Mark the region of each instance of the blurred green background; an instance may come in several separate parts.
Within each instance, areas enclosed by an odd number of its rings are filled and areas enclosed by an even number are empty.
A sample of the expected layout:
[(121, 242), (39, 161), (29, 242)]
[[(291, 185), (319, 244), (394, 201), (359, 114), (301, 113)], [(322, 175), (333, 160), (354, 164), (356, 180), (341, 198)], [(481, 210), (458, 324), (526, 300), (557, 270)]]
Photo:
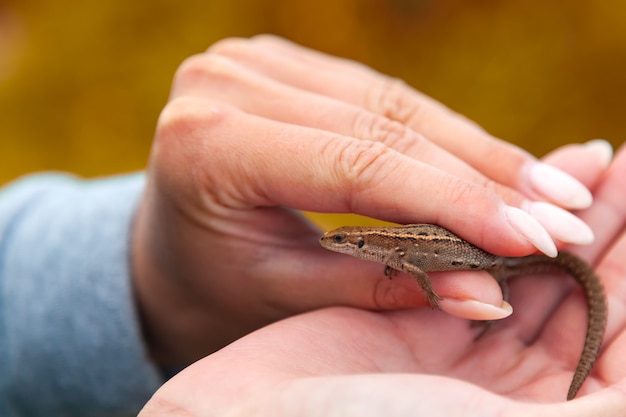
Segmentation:
[(461, 1), (457, 0), (215, 0), (192, 1), (168, 0), (136, 1), (0, 0), (0, 184), (28, 172), (55, 169), (91, 176), (141, 169), (145, 166), (157, 117), (166, 102), (173, 73), (182, 60), (224, 37), (274, 33), (319, 50), (359, 60), (379, 70), (398, 77), (483, 125), (489, 132), (528, 149), (539, 156), (560, 145), (603, 136), (617, 146), (624, 141), (626, 86), (626, 2), (616, 0), (565, 2), (522, 0)]

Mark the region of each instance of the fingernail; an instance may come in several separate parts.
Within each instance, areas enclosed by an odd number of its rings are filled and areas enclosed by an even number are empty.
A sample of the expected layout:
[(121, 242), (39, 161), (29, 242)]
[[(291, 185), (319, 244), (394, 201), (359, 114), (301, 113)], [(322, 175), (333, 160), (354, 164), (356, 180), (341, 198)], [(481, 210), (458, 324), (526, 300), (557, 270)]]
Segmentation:
[(554, 239), (564, 242), (581, 245), (586, 245), (594, 242), (594, 234), (590, 227), (578, 217), (567, 211), (549, 203), (541, 202), (531, 202), (528, 207), (528, 213), (542, 225)]
[(530, 243), (543, 253), (550, 257), (556, 257), (557, 253), (557, 249), (550, 235), (542, 225), (529, 214), (518, 208), (510, 206), (505, 206), (505, 215), (509, 224), (519, 235)]
[(496, 320), (505, 318), (511, 315), (513, 311), (512, 307), (508, 302), (502, 301), (502, 306), (497, 306), (485, 303), (475, 300), (465, 300), (446, 298), (440, 301), (441, 309), (458, 317), (473, 320)]
[(580, 182), (568, 174), (552, 166), (537, 161), (531, 168), (529, 172), (529, 180), (532, 187), (538, 193), (557, 204), (561, 206), (573, 209), (584, 209), (591, 205), (593, 200), (591, 192)]
[(598, 159), (604, 167), (608, 167), (613, 158), (613, 148), (611, 144), (607, 141), (603, 139), (597, 139), (586, 142), (584, 145), (587, 149), (590, 155)]

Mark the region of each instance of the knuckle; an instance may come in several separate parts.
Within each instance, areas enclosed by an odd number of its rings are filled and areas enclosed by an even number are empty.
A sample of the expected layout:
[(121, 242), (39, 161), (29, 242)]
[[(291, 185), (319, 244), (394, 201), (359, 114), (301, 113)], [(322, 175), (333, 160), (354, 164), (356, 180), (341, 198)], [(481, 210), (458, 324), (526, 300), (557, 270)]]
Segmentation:
[(160, 115), (157, 126), (159, 131), (172, 131), (187, 135), (194, 134), (201, 126), (206, 129), (224, 119), (226, 115), (226, 107), (215, 103), (197, 98), (183, 96), (172, 100), (165, 106)]
[(212, 44), (207, 50), (208, 53), (224, 54), (228, 55), (228, 52), (234, 50), (238, 50), (246, 46), (251, 42), (247, 39), (235, 37), (228, 37), (220, 40)]
[(184, 60), (178, 68), (176, 72), (174, 77), (175, 81), (189, 77), (204, 72), (204, 64), (206, 60), (206, 54), (197, 54), (189, 57)]
[(379, 279), (375, 284), (371, 302), (374, 308), (382, 310), (395, 307), (398, 305), (395, 295), (394, 287), (398, 283), (393, 283), (388, 279)]
[(416, 295), (416, 288), (419, 288), (413, 277), (407, 276), (402, 273), (392, 279), (386, 278), (379, 278), (374, 285), (373, 291), (371, 295), (371, 303), (374, 309), (382, 310), (414, 307), (418, 305), (425, 305), (426, 301), (421, 292)]
[(225, 123), (230, 113), (225, 106), (191, 97), (180, 97), (172, 100), (165, 106), (158, 119), (155, 137), (152, 148), (151, 157), (156, 163), (177, 160), (185, 160), (184, 165), (190, 166), (204, 154), (206, 149), (222, 146), (213, 139), (222, 135), (214, 133)]
[(254, 36), (250, 38), (252, 42), (259, 43), (285, 44), (283, 43), (285, 43), (284, 39), (276, 35), (269, 33), (262, 33), (260, 34), (254, 35)]
[(229, 108), (220, 104), (207, 101), (192, 97), (182, 97), (171, 100), (165, 107), (160, 115), (150, 157), (150, 169), (153, 177), (161, 186), (182, 198), (190, 189), (199, 196), (207, 189), (202, 184), (209, 181), (209, 172), (207, 161), (207, 155), (218, 155), (223, 153), (222, 149), (228, 143), (218, 139), (223, 137), (219, 131), (228, 120), (230, 113)]
[(174, 82), (175, 86), (185, 86), (191, 84), (196, 86), (200, 83), (211, 83), (220, 80), (224, 80), (231, 79), (236, 72), (234, 63), (223, 55), (210, 54), (198, 54), (188, 58), (179, 66), (174, 77)]
[(448, 193), (447, 200), (450, 205), (454, 205), (462, 207), (469, 207), (474, 206), (477, 201), (483, 202), (487, 200), (491, 200), (501, 193), (501, 188), (496, 182), (485, 177), (468, 181), (454, 176), (449, 178), (449, 183), (444, 185), (443, 189), (447, 189)]
[(350, 190), (349, 195), (368, 187), (372, 186), (376, 179), (380, 177), (382, 169), (385, 165), (385, 161), (388, 157), (390, 149), (382, 143), (366, 140), (350, 140), (346, 141), (344, 137), (341, 140), (333, 141), (334, 146), (330, 146), (326, 151), (332, 153), (331, 158), (336, 161), (336, 175)]
[(369, 105), (379, 113), (388, 118), (403, 123), (407, 123), (417, 116), (421, 109), (408, 93), (409, 88), (405, 82), (396, 78), (387, 78), (385, 81), (373, 87), (369, 95)]
[(250, 61), (254, 62), (256, 57), (261, 53), (259, 48), (253, 44), (253, 43), (250, 39), (238, 38), (230, 38), (219, 41), (213, 45), (207, 50), (207, 54), (239, 62), (250, 64)]
[(383, 116), (366, 112), (357, 117), (354, 122), (353, 131), (356, 137), (381, 142), (390, 147), (403, 153), (414, 147), (419, 146), (425, 142), (424, 136), (418, 134), (403, 124)]
[(455, 178), (450, 180), (449, 186), (447, 187), (448, 191), (448, 199), (449, 204), (454, 205), (458, 205), (462, 206), (468, 201), (472, 201), (473, 196), (476, 192), (476, 187), (472, 183), (465, 181), (459, 179), (455, 177)]

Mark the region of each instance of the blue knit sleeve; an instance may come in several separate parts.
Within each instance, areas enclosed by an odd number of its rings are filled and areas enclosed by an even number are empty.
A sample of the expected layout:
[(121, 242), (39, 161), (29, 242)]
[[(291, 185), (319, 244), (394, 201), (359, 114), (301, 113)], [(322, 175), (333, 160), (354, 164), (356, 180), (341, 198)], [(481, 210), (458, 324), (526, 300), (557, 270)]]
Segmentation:
[(129, 245), (131, 224), (137, 203), (144, 186), (144, 178), (141, 174), (86, 181), (57, 173), (27, 177), (0, 190), (0, 416), (114, 416), (135, 415), (162, 382), (159, 371), (147, 356), (134, 303), (129, 267)]

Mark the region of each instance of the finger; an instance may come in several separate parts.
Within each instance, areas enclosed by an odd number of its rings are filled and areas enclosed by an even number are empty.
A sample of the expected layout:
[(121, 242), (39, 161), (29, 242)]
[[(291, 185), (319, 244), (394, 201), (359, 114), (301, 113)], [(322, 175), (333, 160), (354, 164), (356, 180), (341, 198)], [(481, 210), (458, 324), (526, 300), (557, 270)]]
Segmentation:
[(542, 161), (559, 169), (573, 176), (589, 189), (594, 189), (613, 159), (613, 150), (610, 143), (601, 139), (596, 139), (583, 144), (569, 144), (558, 148), (543, 157)]
[(350, 61), (338, 59), (297, 46), (286, 41), (271, 37), (258, 37), (251, 41), (231, 40), (221, 42), (213, 46), (210, 51), (228, 56), (286, 84), (351, 103), (405, 124), (468, 163), (493, 180), (520, 191), (532, 198), (542, 198), (567, 208), (585, 208), (591, 203), (590, 194), (579, 182), (569, 176), (540, 164), (526, 152), (505, 142), (496, 139), (487, 134), (475, 124), (402, 83), (379, 74), (368, 68)]
[[(243, 113), (235, 109), (197, 99), (177, 99), (168, 104), (159, 121), (159, 133), (153, 156), (172, 168), (161, 180), (174, 194), (190, 188), (182, 186), (190, 177), (197, 181), (195, 192), (207, 198), (190, 198), (222, 213), (223, 207), (242, 209), (258, 206), (287, 206), (299, 209), (326, 212), (350, 212), (403, 223), (416, 222), (434, 223), (461, 231), (468, 240), (495, 253), (506, 254), (528, 253), (535, 247), (548, 252), (553, 251), (552, 241), (543, 228), (522, 210), (506, 205), (492, 189), (480, 187), (390, 149), (379, 142), (364, 141), (323, 131), (276, 122)], [(180, 137), (189, 137), (184, 143), (180, 143)]]
[(202, 54), (187, 60), (178, 71), (173, 89), (173, 97), (206, 97), (232, 105), (246, 112), (278, 121), (321, 129), (351, 137), (381, 142), (401, 153), (427, 163), (482, 186), (494, 187), (504, 200), (510, 205), (519, 205), (526, 199), (513, 190), (491, 181), (464, 162), (404, 125), (354, 105), (325, 96), (296, 88), (276, 81), (251, 70), (227, 58), (214, 54)]

